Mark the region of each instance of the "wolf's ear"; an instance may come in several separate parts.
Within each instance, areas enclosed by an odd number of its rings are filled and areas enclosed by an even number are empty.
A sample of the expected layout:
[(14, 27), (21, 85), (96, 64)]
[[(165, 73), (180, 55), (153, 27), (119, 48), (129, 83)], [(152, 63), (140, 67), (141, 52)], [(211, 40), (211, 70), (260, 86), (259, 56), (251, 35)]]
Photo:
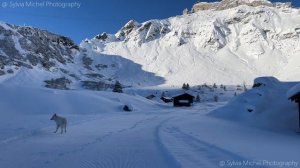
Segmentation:
[(54, 112), (54, 116), (57, 116), (56, 112), (55, 114)]

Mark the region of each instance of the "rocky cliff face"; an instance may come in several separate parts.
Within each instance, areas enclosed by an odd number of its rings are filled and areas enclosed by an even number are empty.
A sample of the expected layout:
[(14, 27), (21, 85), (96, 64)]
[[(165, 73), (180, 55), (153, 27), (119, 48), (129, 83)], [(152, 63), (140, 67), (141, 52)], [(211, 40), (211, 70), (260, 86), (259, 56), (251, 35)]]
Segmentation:
[(285, 8), (291, 7), (291, 3), (290, 2), (284, 3), (271, 3), (270, 1), (264, 0), (221, 0), (223, 1), (213, 3), (201, 2), (195, 4), (192, 8), (192, 12), (197, 12), (203, 10), (224, 10), (237, 7), (241, 5), (245, 5), (255, 7), (261, 6), (276, 7), (287, 7)]
[[(32, 27), (24, 27), (12, 25), (5, 23), (0, 23), (0, 77), (0, 81), (5, 82), (25, 84), (29, 85), (37, 83), (39, 85), (51, 88), (62, 89), (66, 89), (73, 88), (77, 86), (83, 86), (86, 81), (93, 82), (98, 82), (106, 83), (105, 87), (108, 88), (113, 81), (108, 81), (100, 72), (101, 67), (93, 70), (89, 66), (93, 60), (87, 59), (83, 51), (69, 38)], [(89, 87), (89, 89), (95, 89), (95, 87)], [(102, 89), (98, 87), (97, 90)]]
[[(0, 23), (0, 82), (12, 84), (35, 85), (58, 89), (70, 89), (83, 88), (93, 90), (103, 90), (111, 88), (116, 81), (120, 79), (124, 86), (140, 85), (147, 86), (157, 84), (150, 79), (157, 77), (153, 74), (143, 71), (140, 65), (135, 63), (131, 60), (125, 59), (118, 55), (114, 55), (98, 54), (95, 58), (90, 50), (100, 49), (99, 46), (81, 48), (70, 39), (66, 37), (51, 33), (47, 31), (31, 27), (25, 27), (12, 25), (5, 23)], [(114, 36), (104, 33), (98, 35), (94, 38), (101, 41), (106, 41), (112, 38), (126, 40), (125, 38), (133, 28), (139, 27), (141, 32), (149, 29), (148, 25), (136, 25), (133, 21), (125, 25), (123, 29), (119, 31), (118, 35)], [(151, 41), (151, 34), (144, 38)], [(159, 81), (163, 81), (163, 79), (158, 77)], [(88, 45), (89, 40), (85, 41)]]
[(24, 27), (9, 25), (11, 24), (1, 23), (0, 26), (0, 67), (3, 74), (7, 73), (11, 73), (16, 69), (23, 67), (29, 68), (31, 69), (36, 66), (40, 66), (46, 70), (50, 70), (52, 67), (56, 67), (58, 63), (59, 64), (63, 64), (72, 63), (73, 59), (73, 53), (79, 50), (79, 47), (70, 39), (66, 37), (57, 35), (49, 32), (30, 27)]

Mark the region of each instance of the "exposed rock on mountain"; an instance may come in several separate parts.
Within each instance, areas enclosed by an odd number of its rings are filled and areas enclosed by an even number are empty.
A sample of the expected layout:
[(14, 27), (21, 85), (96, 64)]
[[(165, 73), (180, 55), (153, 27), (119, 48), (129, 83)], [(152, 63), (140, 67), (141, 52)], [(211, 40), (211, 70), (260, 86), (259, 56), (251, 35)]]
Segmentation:
[(274, 76), (282, 80), (300, 80), (300, 42), (300, 9), (292, 8), (289, 3), (271, 3), (265, 0), (225, 0), (215, 3), (198, 3), (193, 6), (193, 13), (187, 12), (183, 15), (160, 20), (151, 20), (141, 23), (131, 20), (115, 34), (101, 33), (93, 38), (85, 40), (78, 46), (69, 38), (35, 28), (16, 26), (0, 22), (0, 82), (28, 85), (35, 84), (48, 87), (64, 89), (83, 88), (95, 90), (108, 89), (118, 80), (126, 87), (131, 86), (181, 85), (185, 82), (192, 84), (210, 83), (227, 84), (240, 84), (245, 82), (250, 84), (256, 76)]
[(201, 10), (224, 10), (237, 7), (241, 5), (245, 5), (255, 7), (261, 6), (278, 7), (283, 7), (287, 8), (291, 7), (291, 3), (290, 2), (282, 3), (271, 3), (270, 1), (266, 0), (221, 0), (223, 1), (213, 3), (201, 2), (195, 4), (192, 9), (192, 12), (197, 12)]
[[(215, 3), (199, 3), (194, 6), (194, 13), (186, 13), (181, 16), (177, 16), (162, 20), (152, 20), (141, 23), (131, 20), (115, 34), (108, 35), (108, 37), (105, 41), (94, 38), (82, 43), (81, 47), (88, 50), (92, 59), (99, 58), (101, 54), (114, 55), (118, 55), (141, 65), (144, 70), (165, 78), (167, 85), (179, 85), (187, 81), (192, 84), (205, 83), (203, 82), (233, 84), (245, 82), (250, 83), (258, 76), (265, 76), (263, 75), (275, 76), (283, 80), (299, 80), (299, 60), (300, 48), (299, 40), (300, 20), (299, 9), (292, 8), (290, 3), (274, 3), (264, 0), (241, 0), (237, 1), (229, 0), (225, 0)], [(199, 5), (205, 5), (208, 7), (196, 9)]]
[(9, 24), (1, 23), (0, 26), (0, 31), (1, 35), (0, 42), (0, 64), (2, 69), (5, 69), (6, 64), (7, 66), (13, 65), (17, 67), (22, 67), (31, 68), (34, 66), (40, 65), (47, 70), (50, 70), (51, 67), (55, 67), (57, 63), (64, 64), (71, 63), (73, 59), (72, 52), (73, 49), (78, 50), (79, 47), (71, 40), (67, 37), (61, 36), (45, 31), (30, 27), (26, 27), (14, 26)]

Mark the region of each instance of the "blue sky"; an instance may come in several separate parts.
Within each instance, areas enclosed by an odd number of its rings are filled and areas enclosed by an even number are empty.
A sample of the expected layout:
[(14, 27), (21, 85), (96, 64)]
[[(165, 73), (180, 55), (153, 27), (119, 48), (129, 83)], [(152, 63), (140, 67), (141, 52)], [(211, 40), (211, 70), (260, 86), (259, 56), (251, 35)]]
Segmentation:
[[(47, 0), (52, 3), (46, 4), (46, 1), (40, 0), (0, 0), (0, 20), (9, 23), (19, 25), (27, 25), (49, 30), (49, 31), (71, 37), (74, 41), (78, 43), (86, 38), (90, 38), (102, 32), (115, 33), (126, 23), (131, 19), (141, 22), (151, 19), (162, 19), (181, 14), (184, 8), (191, 8), (192, 6), (198, 0)], [(66, 3), (76, 2), (82, 4), (78, 9), (76, 5), (72, 8), (68, 7), (64, 8), (58, 7), (54, 7), (55, 4), (50, 4), (55, 2)], [(292, 0), (293, 6), (300, 6), (300, 0)], [(35, 6), (28, 3), (32, 2)], [(211, 2), (216, 0), (207, 0)], [(21, 4), (25, 5), (23, 8)]]

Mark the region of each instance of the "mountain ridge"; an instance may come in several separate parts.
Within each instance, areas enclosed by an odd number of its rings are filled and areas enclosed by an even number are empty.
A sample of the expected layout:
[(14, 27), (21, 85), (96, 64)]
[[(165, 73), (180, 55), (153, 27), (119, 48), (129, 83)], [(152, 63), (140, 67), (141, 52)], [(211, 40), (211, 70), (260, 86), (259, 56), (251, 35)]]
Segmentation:
[(206, 2), (199, 2), (193, 5), (192, 9), (191, 10), (192, 13), (197, 12), (203, 10), (224, 10), (237, 7), (241, 5), (245, 5), (255, 7), (261, 6), (265, 6), (281, 8), (291, 8), (292, 6), (291, 2), (286, 2), (280, 3), (282, 2), (276, 2), (272, 3), (271, 1), (265, 0), (220, 0), (222, 1), (210, 3)]
[[(300, 44), (298, 43), (300, 34), (300, 13), (299, 9), (282, 6), (267, 6), (261, 5), (254, 7), (250, 5), (239, 5), (239, 6), (222, 10), (203, 10), (160, 20), (154, 19), (141, 23), (131, 20), (126, 24), (115, 34), (100, 33), (93, 38), (84, 40), (78, 45), (68, 38), (35, 28), (15, 26), (4, 23), (0, 23), (0, 63), (1, 67), (0, 74), (0, 83), (20, 83), (29, 85), (33, 82), (37, 85), (65, 89), (83, 88), (97, 90), (111, 88), (114, 82), (118, 80), (125, 86), (180, 86), (184, 83), (196, 84), (211, 83), (234, 85), (244, 83), (251, 84), (256, 76), (274, 76), (282, 80), (300, 80), (299, 65)], [(32, 78), (35, 82), (26, 80), (26, 78)]]
[[(298, 43), (300, 26), (299, 19), (299, 9), (293, 8), (288, 9), (284, 6), (277, 7), (241, 5), (237, 7), (219, 11), (211, 10), (205, 10), (185, 15), (173, 17), (161, 20), (151, 20), (141, 23), (131, 20), (115, 34), (105, 35), (105, 39), (94, 38), (80, 43), (81, 47), (92, 46), (96, 48), (94, 55), (98, 53), (117, 54), (141, 64), (146, 71), (153, 72), (159, 76), (166, 78), (168, 85), (179, 85), (185, 81), (195, 84), (204, 82), (215, 83), (235, 84), (244, 82), (248, 83), (252, 83), (254, 78), (258, 76), (275, 76), (283, 80), (299, 80), (299, 74), (297, 69), (297, 63), (300, 47)], [(182, 57), (185, 61), (179, 61)], [(192, 77), (197, 79), (191, 81)], [(198, 66), (204, 66), (200, 69)]]

